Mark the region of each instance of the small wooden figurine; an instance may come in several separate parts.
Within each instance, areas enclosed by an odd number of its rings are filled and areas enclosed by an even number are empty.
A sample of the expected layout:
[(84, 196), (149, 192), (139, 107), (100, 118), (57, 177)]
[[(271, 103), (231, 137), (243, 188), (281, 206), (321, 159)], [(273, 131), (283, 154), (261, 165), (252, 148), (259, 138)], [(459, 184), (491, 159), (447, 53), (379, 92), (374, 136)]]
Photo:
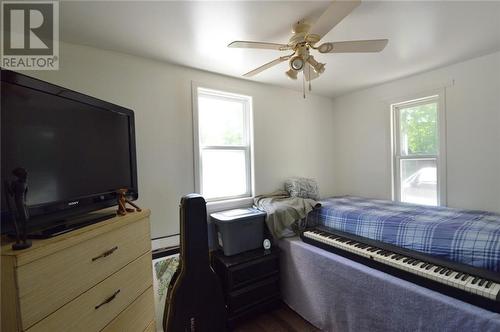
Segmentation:
[[(136, 212), (134, 211), (140, 212), (141, 210), (138, 206), (129, 200), (127, 199), (126, 194), (128, 190), (126, 189), (118, 189), (117, 192), (118, 196), (117, 197), (118, 203), (118, 207), (117, 214), (121, 216), (123, 216), (130, 212)], [(127, 203), (134, 207), (135, 209), (131, 208), (127, 208), (126, 205)]]

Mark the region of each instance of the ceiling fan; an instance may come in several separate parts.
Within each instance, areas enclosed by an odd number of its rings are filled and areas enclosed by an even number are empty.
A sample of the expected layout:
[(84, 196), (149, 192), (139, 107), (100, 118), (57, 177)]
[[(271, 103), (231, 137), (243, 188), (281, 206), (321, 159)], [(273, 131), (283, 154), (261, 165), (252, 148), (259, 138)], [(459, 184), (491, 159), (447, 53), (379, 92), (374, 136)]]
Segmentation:
[(292, 51), (293, 53), (280, 57), (244, 74), (245, 77), (251, 77), (261, 72), (285, 61), (289, 61), (289, 69), (285, 74), (291, 79), (296, 80), (299, 73), (302, 72), (306, 81), (310, 81), (318, 77), (325, 71), (325, 64), (317, 62), (310, 53), (310, 50), (315, 50), (321, 53), (355, 53), (378, 52), (382, 51), (388, 43), (387, 39), (327, 42), (318, 45), (319, 41), (332, 29), (356, 8), (361, 2), (361, 0), (356, 0), (352, 1), (333, 1), (314, 24), (312, 26), (307, 20), (302, 20), (294, 24), (292, 28), (293, 35), (286, 44), (246, 41), (233, 41), (227, 46), (234, 48), (243, 48), (266, 49), (282, 51)]

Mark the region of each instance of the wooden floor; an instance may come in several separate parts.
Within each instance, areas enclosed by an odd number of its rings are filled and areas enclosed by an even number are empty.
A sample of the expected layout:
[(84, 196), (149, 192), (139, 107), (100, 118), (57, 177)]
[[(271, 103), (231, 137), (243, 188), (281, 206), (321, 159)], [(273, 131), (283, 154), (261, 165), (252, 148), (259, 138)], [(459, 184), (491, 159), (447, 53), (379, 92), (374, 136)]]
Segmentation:
[(316, 332), (321, 331), (309, 323), (287, 306), (283, 304), (282, 306), (272, 311), (258, 315), (237, 325), (233, 331), (238, 332)]

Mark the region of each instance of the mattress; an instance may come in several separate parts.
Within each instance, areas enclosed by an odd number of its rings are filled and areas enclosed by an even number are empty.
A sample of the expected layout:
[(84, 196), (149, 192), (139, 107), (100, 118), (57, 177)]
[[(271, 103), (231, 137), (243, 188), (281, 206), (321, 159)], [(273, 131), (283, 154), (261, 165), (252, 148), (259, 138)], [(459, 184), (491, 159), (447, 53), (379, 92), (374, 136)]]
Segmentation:
[(380, 241), (408, 249), (432, 255), (446, 260), (453, 261), (496, 272), (500, 272), (500, 214), (489, 212), (426, 206), (349, 196), (329, 198), (321, 201), (322, 207), (311, 212), (308, 216), (308, 226), (319, 225)]
[(500, 314), (489, 311), (385, 273), (303, 242), (298, 237), (279, 240), (279, 245), (282, 250), (280, 258), (281, 270), (281, 289), (284, 302), (300, 315), (323, 331), (384, 332), (427, 331), (468, 331), (495, 332), (500, 330)]

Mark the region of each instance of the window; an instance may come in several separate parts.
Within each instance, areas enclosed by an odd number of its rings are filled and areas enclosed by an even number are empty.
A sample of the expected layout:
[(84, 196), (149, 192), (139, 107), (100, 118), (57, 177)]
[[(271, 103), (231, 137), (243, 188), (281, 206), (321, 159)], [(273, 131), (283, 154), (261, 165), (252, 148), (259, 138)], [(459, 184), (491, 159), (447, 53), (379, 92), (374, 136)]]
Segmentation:
[(195, 173), (196, 190), (203, 195), (207, 201), (216, 201), (248, 197), (252, 197), (252, 101), (251, 97), (240, 95), (193, 86), (193, 97), (195, 156)]
[(444, 110), (441, 110), (440, 95), (436, 95), (420, 99), (392, 105), (393, 122), (393, 198), (398, 201), (428, 205), (445, 205), (444, 172), (444, 132), (442, 124), (444, 120)]

